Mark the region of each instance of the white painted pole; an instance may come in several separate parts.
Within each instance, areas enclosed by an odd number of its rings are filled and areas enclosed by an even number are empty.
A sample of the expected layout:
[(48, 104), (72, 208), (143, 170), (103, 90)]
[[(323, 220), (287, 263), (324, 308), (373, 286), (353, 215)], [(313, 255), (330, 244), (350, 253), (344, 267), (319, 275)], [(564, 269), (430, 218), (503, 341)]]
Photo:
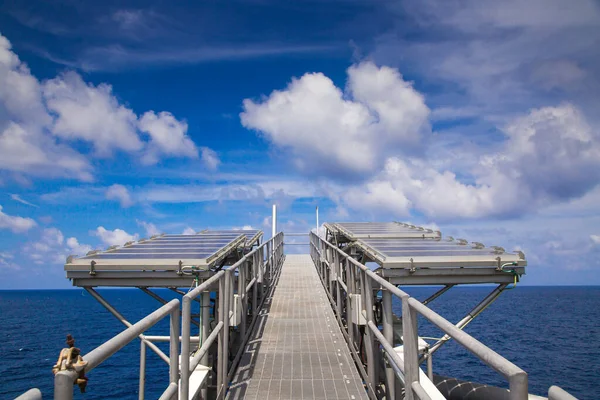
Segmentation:
[(316, 233), (320, 238), (319, 227), (319, 209), (317, 205), (316, 207)]
[(272, 213), (272, 237), (276, 237), (275, 236), (277, 233), (277, 208), (276, 204), (273, 204)]

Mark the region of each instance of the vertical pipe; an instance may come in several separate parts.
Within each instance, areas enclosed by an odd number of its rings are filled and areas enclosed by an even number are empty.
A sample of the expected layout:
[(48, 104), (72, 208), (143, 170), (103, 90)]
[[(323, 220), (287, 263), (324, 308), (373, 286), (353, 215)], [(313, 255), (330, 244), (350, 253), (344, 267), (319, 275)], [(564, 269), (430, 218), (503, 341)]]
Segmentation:
[[(177, 383), (179, 379), (179, 354), (180, 316), (180, 312), (178, 306), (171, 311), (170, 316), (170, 348), (169, 352), (170, 360), (170, 383)], [(189, 359), (189, 355), (187, 355), (188, 361)], [(188, 370), (189, 368), (189, 360), (188, 362)], [(189, 334), (188, 339), (189, 341)]]
[(146, 359), (146, 346), (144, 341), (140, 341), (140, 361), (139, 384), (139, 397), (138, 395), (139, 400), (144, 400), (145, 396), (145, 381)]
[(240, 296), (240, 313), (241, 317), (240, 322), (241, 326), (240, 329), (240, 333), (242, 340), (245, 340), (246, 334), (247, 310), (248, 310), (247, 303), (246, 280), (246, 272), (249, 267), (249, 261), (245, 261), (241, 266), (240, 270), (240, 274), (238, 278), (241, 283), (238, 287), (238, 296)]
[(182, 313), (182, 330), (181, 334), (182, 338), (181, 347), (181, 363), (180, 361), (181, 371), (180, 400), (188, 400), (189, 390), (189, 375), (190, 377), (189, 368), (190, 344), (191, 299), (189, 297), (183, 296)]
[(273, 239), (276, 235), (277, 231), (277, 208), (276, 204), (273, 204), (272, 209), (272, 237)]
[(74, 383), (78, 376), (77, 372), (73, 371), (59, 371), (54, 378), (54, 400), (73, 400), (73, 395)]
[(335, 277), (336, 275), (336, 283), (335, 281), (336, 289), (336, 309), (339, 325), (342, 326), (342, 307), (341, 290), (341, 286), (339, 281), (342, 277), (341, 270), (341, 261), (339, 253), (336, 250), (334, 253), (334, 266), (336, 270)]
[[(373, 391), (375, 391), (378, 382), (377, 373), (379, 366), (376, 356), (374, 336), (370, 328), (367, 326), (365, 330), (366, 334), (365, 349), (367, 353), (367, 373), (370, 385)], [(370, 279), (364, 271), (361, 271), (361, 276), (363, 280), (364, 294), (363, 298), (366, 315), (367, 323), (370, 321), (375, 322), (373, 314), (373, 292)]]
[[(201, 294), (201, 308), (200, 312), (202, 317), (201, 324), (201, 343), (198, 345), (201, 346), (209, 335), (210, 325), (210, 291), (206, 291)], [(201, 365), (208, 366), (208, 351), (201, 360)], [(202, 398), (205, 399), (207, 398), (207, 390), (205, 385), (202, 389)]]
[(319, 208), (317, 204), (316, 209), (316, 233), (320, 238), (319, 225)]
[[(218, 334), (217, 367), (217, 394), (223, 389), (223, 370), (224, 358), (223, 345), (225, 334), (224, 329), (221, 329)], [(225, 323), (224, 319), (225, 312), (224, 308), (225, 288), (225, 275), (219, 279), (218, 300), (218, 318), (219, 322)]]
[(230, 301), (232, 289), (232, 275), (230, 270), (227, 270), (223, 277), (224, 281), (223, 306), (223, 331), (224, 333), (222, 346), (223, 348), (223, 361), (222, 365), (223, 371), (223, 395), (225, 395), (228, 387), (229, 352), (229, 331), (230, 321), (229, 317), (230, 313), (231, 305)]
[[(392, 302), (392, 295), (390, 291), (384, 289), (382, 292), (383, 324), (383, 334), (385, 338), (393, 347), (394, 345), (393, 319)], [(386, 366), (386, 398), (395, 399), (395, 374), (389, 363)]]
[(347, 282), (348, 293), (347, 294), (347, 329), (349, 337), (349, 341), (351, 345), (351, 351), (355, 353), (354, 336), (354, 323), (359, 321), (354, 321), (354, 299), (353, 297), (355, 293), (354, 280), (354, 267), (347, 258), (346, 260)]
[(427, 374), (429, 379), (433, 382), (433, 373), (432, 358), (432, 354), (427, 354)]
[(258, 281), (259, 257), (262, 257), (262, 247), (259, 251), (254, 254), (253, 260), (252, 273), (252, 277), (256, 279), (253, 287), (252, 288), (252, 308), (253, 322), (257, 317), (257, 306), (258, 302), (257, 289), (259, 284)]
[(402, 298), (403, 334), (404, 368), (405, 376), (405, 399), (410, 400), (415, 399), (412, 388), (412, 382), (419, 382), (418, 348), (417, 314), (411, 307), (408, 301), (408, 296)]

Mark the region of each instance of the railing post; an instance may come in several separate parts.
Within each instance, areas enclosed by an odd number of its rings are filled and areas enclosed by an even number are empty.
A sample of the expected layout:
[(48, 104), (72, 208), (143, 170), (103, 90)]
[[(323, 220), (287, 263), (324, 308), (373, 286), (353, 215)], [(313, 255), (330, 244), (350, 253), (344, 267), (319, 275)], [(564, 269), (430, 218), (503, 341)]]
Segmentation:
[[(218, 334), (217, 353), (217, 394), (223, 389), (224, 353), (224, 349), (223, 345), (225, 334), (224, 329), (221, 329)], [(224, 298), (226, 297), (225, 290), (225, 276), (223, 276), (219, 279), (218, 300), (218, 321), (224, 323), (225, 319)]]
[(336, 251), (334, 251), (334, 260), (335, 274), (336, 282), (335, 280), (336, 292), (336, 309), (337, 317), (340, 327), (342, 324), (342, 312), (341, 291), (341, 287), (340, 282), (342, 274), (341, 273), (341, 262), (339, 253)]
[[(383, 330), (383, 334), (386, 340), (393, 346), (394, 344), (393, 321), (392, 300), (391, 291), (383, 289), (382, 292)], [(389, 364), (392, 361), (388, 360), (386, 367), (386, 398), (391, 399), (395, 399), (395, 374), (392, 368)]]
[[(376, 390), (376, 386), (378, 382), (377, 376), (377, 372), (379, 368), (375, 352), (375, 344), (373, 332), (367, 326), (365, 330), (366, 334), (365, 347), (367, 354), (367, 373), (370, 385), (374, 393)], [(363, 298), (367, 322), (371, 321), (376, 324), (373, 314), (373, 292), (370, 278), (365, 271), (361, 271), (361, 277), (363, 281), (363, 287), (364, 289)]]
[(238, 277), (238, 295), (240, 302), (240, 306), (241, 310), (239, 310), (241, 315), (240, 322), (240, 334), (243, 341), (246, 335), (246, 330), (247, 304), (246, 279), (246, 270), (249, 266), (249, 262), (245, 260), (240, 267)]
[(402, 298), (402, 311), (403, 333), (404, 370), (405, 374), (405, 399), (412, 400), (415, 398), (413, 394), (412, 383), (419, 381), (418, 348), (418, 346), (417, 312), (412, 309), (408, 301), (409, 297), (408, 295)]
[(77, 378), (78, 373), (74, 371), (58, 371), (54, 378), (54, 400), (72, 400), (73, 398), (74, 383)]
[(182, 300), (182, 325), (181, 334), (182, 338), (181, 347), (181, 359), (180, 363), (181, 375), (180, 400), (188, 400), (189, 388), (189, 378), (190, 374), (189, 369), (190, 342), (191, 308), (191, 298), (184, 296)]
[(255, 279), (255, 283), (252, 289), (252, 310), (253, 322), (257, 317), (257, 308), (258, 300), (257, 291), (259, 283), (258, 282), (258, 278), (259, 260), (262, 255), (262, 248), (253, 255), (252, 278)]
[(222, 347), (223, 345), (223, 362), (222, 366), (223, 370), (223, 396), (225, 396), (228, 386), (229, 353), (229, 337), (230, 315), (231, 303), (230, 303), (232, 288), (232, 275), (230, 270), (227, 270), (223, 277), (224, 281), (224, 295), (223, 302), (224, 308), (223, 331), (224, 333)]
[[(170, 316), (170, 348), (169, 352), (170, 360), (170, 382), (177, 384), (180, 377), (179, 366), (179, 351), (180, 319), (180, 311), (178, 306), (171, 311)], [(189, 359), (189, 353), (187, 355), (183, 355)], [(189, 360), (188, 362), (188, 371), (189, 369)], [(188, 339), (189, 341), (189, 334)]]
[(139, 400), (145, 400), (145, 381), (146, 359), (146, 346), (144, 341), (140, 341), (140, 360), (139, 393), (139, 397), (138, 395)]
[(347, 329), (352, 352), (355, 352), (354, 335), (354, 301), (353, 297), (356, 291), (355, 289), (354, 272), (354, 266), (346, 257), (347, 286), (348, 290), (346, 299), (347, 321)]

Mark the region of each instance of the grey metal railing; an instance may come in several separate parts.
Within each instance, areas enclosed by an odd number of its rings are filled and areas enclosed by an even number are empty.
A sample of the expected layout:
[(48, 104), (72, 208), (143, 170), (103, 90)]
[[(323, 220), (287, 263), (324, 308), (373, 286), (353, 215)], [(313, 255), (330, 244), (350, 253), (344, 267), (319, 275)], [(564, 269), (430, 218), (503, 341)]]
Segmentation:
[[(362, 294), (359, 310), (366, 320), (367, 329), (365, 329), (366, 371), (359, 366), (360, 372), (365, 373), (370, 396), (374, 399), (379, 380), (377, 374), (380, 354), (374, 342), (379, 342), (390, 366), (386, 369), (386, 393), (388, 398), (395, 398), (395, 383), (397, 378), (404, 383), (405, 398), (409, 400), (417, 399), (424, 400), (430, 398), (419, 382), (418, 334), (417, 317), (420, 314), (477, 357), (508, 380), (511, 400), (526, 400), (528, 396), (528, 385), (527, 374), (521, 369), (465, 332), (461, 330), (426, 306), (372, 271), (334, 245), (312, 233), (310, 233), (311, 255), (336, 312), (337, 319), (353, 353), (356, 353), (353, 337), (355, 333), (352, 320), (356, 313), (351, 309), (356, 306), (353, 295)], [(403, 361), (393, 348), (394, 338), (392, 316), (392, 296), (399, 298), (402, 303)], [(377, 285), (376, 289), (382, 291), (383, 325), (383, 334), (378, 328), (373, 315), (373, 282)], [(342, 323), (342, 291), (346, 291), (346, 318), (349, 329), (345, 329)]]
[(74, 383), (78, 376), (80, 371), (90, 372), (111, 356), (168, 315), (170, 318), (170, 338), (169, 363), (170, 367), (169, 371), (170, 383), (165, 392), (161, 398), (172, 398), (168, 395), (173, 392), (173, 384), (177, 389), (179, 374), (179, 364), (178, 360), (179, 348), (180, 300), (174, 299), (93, 350), (82, 357), (88, 363), (84, 366), (78, 366), (73, 369), (60, 371), (55, 375), (54, 384), (54, 400), (69, 400), (73, 399), (73, 395)]
[(42, 394), (40, 390), (36, 388), (33, 388), (14, 399), (17, 400), (42, 400)]
[[(283, 233), (280, 232), (268, 241), (251, 251), (230, 267), (219, 272), (185, 295), (182, 304), (181, 381), (180, 400), (188, 400), (190, 375), (199, 364), (207, 365), (207, 354), (212, 345), (217, 341), (217, 399), (224, 398), (231, 378), (255, 323), (257, 319), (258, 311), (265, 298), (265, 291), (269, 285), (274, 275), (281, 266), (283, 255)], [(218, 303), (217, 307), (218, 319), (217, 324), (208, 336), (208, 325), (201, 327), (203, 342), (190, 361), (191, 302), (199, 296), (204, 294), (216, 285), (218, 292)], [(233, 304), (235, 300), (236, 293), (241, 309), (240, 333), (241, 343), (231, 365), (229, 364), (230, 354), (229, 342), (230, 320), (233, 314)], [(247, 320), (248, 296), (252, 291), (252, 319), (249, 325)], [(237, 287), (233, 286), (237, 276)]]
[(577, 398), (576, 398), (567, 392), (563, 389), (557, 386), (551, 386), (548, 393), (548, 400), (577, 400)]

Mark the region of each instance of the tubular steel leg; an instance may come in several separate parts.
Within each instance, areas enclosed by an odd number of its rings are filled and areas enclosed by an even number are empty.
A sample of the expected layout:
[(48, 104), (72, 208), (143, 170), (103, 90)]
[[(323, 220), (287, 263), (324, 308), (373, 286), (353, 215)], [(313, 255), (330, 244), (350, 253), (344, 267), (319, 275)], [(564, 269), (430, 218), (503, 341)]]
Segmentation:
[(239, 269), (238, 284), (238, 294), (241, 308), (240, 312), (241, 316), (240, 321), (240, 335), (243, 341), (246, 335), (247, 309), (248, 309), (247, 304), (246, 279), (246, 271), (249, 266), (249, 262), (247, 261), (241, 265)]
[[(371, 330), (367, 327), (366, 331), (365, 349), (367, 353), (367, 373), (370, 385), (372, 389), (373, 393), (375, 393), (378, 382), (377, 373), (379, 366), (375, 351), (375, 343), (374, 336)], [(363, 280), (364, 294), (364, 305), (366, 313), (367, 321), (371, 321), (375, 324), (373, 313), (373, 292), (370, 279), (363, 270), (361, 272), (361, 276)]]
[[(478, 316), (484, 309), (497, 299), (502, 292), (509, 284), (503, 283), (498, 286), (479, 303), (461, 320), (456, 324), (456, 328), (462, 329)], [(429, 353), (432, 354), (436, 352), (440, 347), (451, 339), (450, 335), (445, 335), (429, 349)]]
[(418, 348), (417, 315), (416, 311), (412, 310), (408, 301), (408, 297), (402, 299), (403, 329), (404, 373), (405, 371), (405, 399), (410, 400), (415, 400), (411, 386), (413, 382), (419, 382)]
[[(180, 314), (179, 308), (177, 307), (171, 312), (170, 319), (170, 348), (169, 352), (170, 360), (170, 383), (178, 383), (179, 377), (179, 348)], [(189, 355), (185, 355), (189, 359)], [(188, 369), (189, 367), (189, 361), (188, 363)]]
[(257, 314), (257, 305), (258, 299), (257, 295), (258, 279), (258, 272), (257, 274), (258, 269), (259, 251), (253, 255), (251, 273), (251, 278), (256, 280), (254, 285), (251, 290), (252, 290), (252, 319), (253, 323), (257, 317), (256, 312)]
[(140, 353), (140, 361), (139, 384), (139, 397), (138, 395), (139, 400), (144, 400), (145, 396), (145, 381), (146, 359), (146, 347), (145, 343), (141, 340)]
[(359, 321), (354, 321), (354, 296), (356, 292), (355, 286), (354, 273), (354, 265), (352, 265), (348, 259), (346, 259), (347, 277), (348, 277), (347, 282), (348, 293), (347, 296), (347, 313), (348, 315), (347, 324), (349, 339), (351, 346), (351, 351), (355, 353), (354, 332), (354, 323)]
[[(394, 340), (393, 321), (392, 300), (392, 296), (391, 292), (387, 290), (383, 290), (382, 293), (383, 323), (383, 334), (386, 340), (393, 346)], [(395, 374), (388, 361), (386, 365), (386, 398), (391, 399), (395, 399)]]
[[(225, 334), (224, 329), (221, 329), (218, 334), (217, 367), (217, 394), (223, 389), (224, 354), (224, 350), (223, 345)], [(224, 303), (225, 291), (225, 275), (223, 278), (219, 279), (218, 302), (218, 317), (219, 321), (224, 323), (225, 317)]]
[(182, 334), (181, 351), (181, 363), (180, 361), (181, 372), (180, 400), (188, 400), (189, 392), (189, 378), (190, 374), (189, 370), (190, 342), (191, 300), (187, 297), (183, 297), (182, 314), (182, 329), (181, 336)]
[(336, 288), (336, 311), (338, 320), (340, 327), (342, 324), (342, 307), (341, 290), (340, 281), (342, 276), (341, 271), (341, 262), (339, 254), (335, 251), (334, 261), (334, 265), (336, 272), (335, 274), (336, 280), (335, 284)]
[[(201, 343), (199, 344), (199, 348), (204, 342), (209, 335), (210, 327), (210, 291), (204, 291), (201, 296), (201, 311), (200, 309), (201, 317)], [(201, 360), (201, 365), (208, 366), (208, 352)], [(201, 390), (203, 400), (207, 398), (207, 390), (205, 385)]]
[(72, 400), (73, 398), (74, 383), (77, 378), (78, 373), (74, 371), (59, 371), (54, 378), (54, 400)]
[(222, 362), (223, 374), (223, 395), (225, 395), (228, 385), (229, 354), (229, 331), (230, 321), (229, 317), (230, 313), (231, 305), (230, 301), (232, 289), (232, 274), (228, 271), (224, 276), (224, 285), (223, 306), (224, 304), (223, 313), (223, 331), (224, 333), (222, 346), (223, 348), (223, 364)]

